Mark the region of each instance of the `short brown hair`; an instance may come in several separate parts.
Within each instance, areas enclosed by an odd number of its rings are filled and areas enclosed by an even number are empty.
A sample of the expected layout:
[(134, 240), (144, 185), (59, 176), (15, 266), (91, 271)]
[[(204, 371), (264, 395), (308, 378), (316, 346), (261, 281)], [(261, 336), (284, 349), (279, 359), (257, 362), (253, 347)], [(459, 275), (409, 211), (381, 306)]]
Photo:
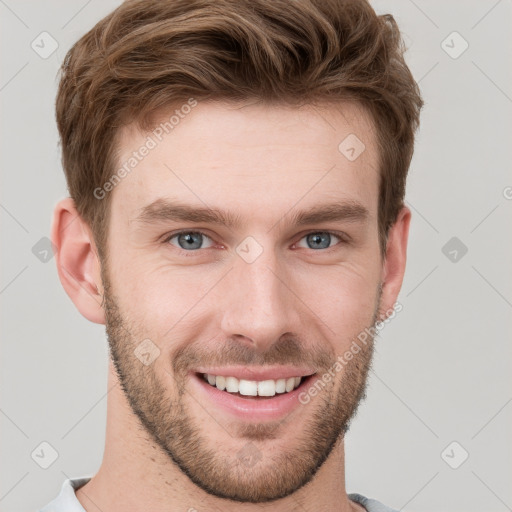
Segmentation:
[(62, 145), (62, 162), (70, 193), (82, 218), (90, 225), (99, 251), (106, 250), (110, 197), (98, 201), (94, 194), (113, 174), (116, 167), (117, 135), (123, 125), (134, 122), (144, 131), (150, 130), (153, 116), (186, 99), (244, 100), (249, 99), (297, 104), (306, 102), (356, 100), (369, 111), (377, 129), (380, 161), (379, 208), (378, 218), (381, 253), (385, 254), (388, 232), (403, 204), (407, 174), (413, 152), (414, 138), (423, 104), (418, 87), (402, 56), (405, 49), (396, 23), (391, 15), (377, 15), (367, 0), (128, 0), (99, 22), (70, 49), (63, 62), (56, 104), (56, 117)]

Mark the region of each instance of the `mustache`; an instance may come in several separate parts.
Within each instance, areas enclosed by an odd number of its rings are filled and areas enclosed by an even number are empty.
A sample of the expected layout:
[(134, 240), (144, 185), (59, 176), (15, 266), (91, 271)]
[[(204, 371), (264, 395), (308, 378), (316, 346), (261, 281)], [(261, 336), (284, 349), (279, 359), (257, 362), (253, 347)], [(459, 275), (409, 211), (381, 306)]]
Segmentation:
[(187, 344), (177, 349), (171, 357), (173, 370), (176, 375), (184, 375), (195, 368), (201, 366), (219, 366), (226, 365), (249, 366), (290, 365), (296, 366), (311, 365), (317, 370), (328, 369), (335, 360), (335, 354), (329, 350), (327, 346), (316, 344), (306, 349), (304, 344), (295, 337), (287, 337), (273, 344), (269, 350), (265, 352), (251, 348), (244, 343), (230, 338), (214, 347), (210, 343), (209, 348), (199, 343)]

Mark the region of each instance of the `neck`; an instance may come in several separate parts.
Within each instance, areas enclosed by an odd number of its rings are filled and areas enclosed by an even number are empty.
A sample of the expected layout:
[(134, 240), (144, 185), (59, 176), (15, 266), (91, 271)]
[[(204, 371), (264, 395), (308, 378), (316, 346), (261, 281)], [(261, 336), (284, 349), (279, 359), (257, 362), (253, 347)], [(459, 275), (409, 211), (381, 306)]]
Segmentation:
[(181, 510), (192, 512), (202, 510), (229, 512), (246, 512), (257, 511), (289, 512), (299, 509), (305, 512), (323, 510), (346, 512), (364, 509), (349, 500), (345, 490), (344, 441), (340, 438), (327, 460), (318, 471), (313, 480), (290, 496), (268, 503), (241, 503), (218, 498), (207, 493), (193, 483), (169, 458), (145, 431), (132, 411), (120, 386), (110, 362), (108, 382), (107, 423), (104, 457), (100, 468), (93, 478), (76, 492), (77, 498), (87, 512), (127, 512), (148, 509), (154, 512), (167, 512)]

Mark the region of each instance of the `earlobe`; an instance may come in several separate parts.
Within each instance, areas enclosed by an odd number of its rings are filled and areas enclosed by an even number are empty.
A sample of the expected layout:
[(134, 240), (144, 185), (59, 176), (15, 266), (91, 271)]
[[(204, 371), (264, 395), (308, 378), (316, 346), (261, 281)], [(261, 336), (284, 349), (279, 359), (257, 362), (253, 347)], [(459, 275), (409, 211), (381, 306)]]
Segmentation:
[(404, 206), (400, 211), (395, 222), (389, 231), (385, 259), (383, 263), (381, 280), (382, 284), (381, 309), (381, 315), (385, 316), (385, 312), (390, 312), (395, 304), (402, 285), (406, 265), (407, 247), (411, 214), (410, 209)]
[(70, 197), (59, 201), (54, 210), (51, 237), (53, 244), (57, 247), (55, 256), (59, 278), (66, 292), (82, 315), (93, 323), (105, 324), (104, 310), (102, 306), (103, 290), (101, 279), (101, 266), (92, 234), (89, 227), (78, 214), (74, 202)]

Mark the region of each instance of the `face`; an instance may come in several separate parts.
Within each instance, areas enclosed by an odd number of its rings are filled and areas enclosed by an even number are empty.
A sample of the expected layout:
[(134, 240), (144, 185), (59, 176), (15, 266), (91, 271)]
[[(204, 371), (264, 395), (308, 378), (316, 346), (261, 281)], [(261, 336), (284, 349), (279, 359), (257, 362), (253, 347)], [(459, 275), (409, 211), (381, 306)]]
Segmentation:
[[(114, 367), (134, 414), (166, 455), (199, 487), (215, 496), (256, 503), (287, 496), (310, 481), (342, 437), (363, 396), (373, 348), (372, 339), (362, 344), (357, 336), (373, 325), (380, 314), (381, 262), (377, 227), (378, 179), (376, 143), (371, 124), (362, 109), (353, 103), (330, 109), (199, 102), (168, 134), (157, 132), (141, 133), (131, 126), (120, 133), (120, 166), (145, 144), (152, 147), (112, 192), (107, 264), (103, 266), (106, 324)], [(357, 158), (341, 142), (354, 133), (366, 148)], [(343, 356), (352, 349), (352, 357)]]

